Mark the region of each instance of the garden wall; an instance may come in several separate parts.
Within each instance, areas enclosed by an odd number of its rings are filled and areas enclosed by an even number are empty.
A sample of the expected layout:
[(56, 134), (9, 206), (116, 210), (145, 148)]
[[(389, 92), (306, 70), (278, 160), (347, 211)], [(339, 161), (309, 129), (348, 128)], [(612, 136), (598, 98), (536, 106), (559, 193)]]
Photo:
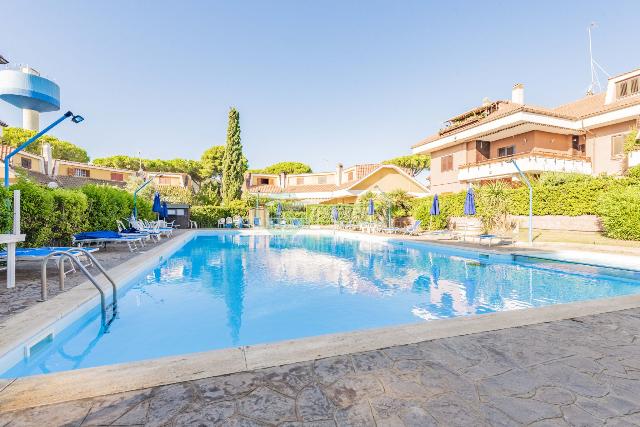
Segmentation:
[[(557, 215), (547, 215), (543, 216), (533, 216), (533, 225), (534, 229), (543, 230), (573, 231), (586, 232), (601, 232), (603, 229), (600, 219), (594, 215), (567, 216)], [(512, 216), (512, 218), (518, 222), (520, 228), (528, 229), (529, 225), (529, 216)]]

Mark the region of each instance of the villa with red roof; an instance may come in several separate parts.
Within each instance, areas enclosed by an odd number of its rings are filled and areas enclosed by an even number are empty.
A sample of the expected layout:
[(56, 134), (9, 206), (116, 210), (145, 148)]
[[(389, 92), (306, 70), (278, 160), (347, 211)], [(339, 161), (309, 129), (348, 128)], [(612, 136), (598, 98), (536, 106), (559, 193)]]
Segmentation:
[(320, 203), (325, 204), (348, 203), (354, 203), (359, 195), (371, 191), (378, 193), (402, 190), (415, 197), (423, 197), (429, 194), (428, 188), (413, 177), (407, 170), (393, 165), (375, 164), (362, 164), (345, 168), (339, 163), (335, 171), (327, 172), (296, 174), (280, 174), (248, 173), (245, 176), (244, 190), (252, 194), (267, 198), (285, 200), (293, 200), (305, 203)]
[(524, 86), (518, 83), (513, 87), (511, 100), (490, 101), (486, 100), (480, 106), (449, 119), (440, 131), (412, 146), (413, 153), (427, 153), (431, 155), (431, 191), (435, 193), (460, 191), (470, 183), (499, 180), (518, 180), (518, 174), (514, 164), (509, 160), (514, 159), (524, 173), (535, 175), (545, 172), (573, 172), (594, 175), (604, 174), (615, 175), (623, 174), (627, 168), (640, 163), (640, 157), (637, 153), (625, 154), (624, 143), (627, 134), (638, 127), (640, 115), (640, 69), (609, 78), (606, 92), (588, 95), (576, 101), (553, 108), (533, 106), (524, 103)]

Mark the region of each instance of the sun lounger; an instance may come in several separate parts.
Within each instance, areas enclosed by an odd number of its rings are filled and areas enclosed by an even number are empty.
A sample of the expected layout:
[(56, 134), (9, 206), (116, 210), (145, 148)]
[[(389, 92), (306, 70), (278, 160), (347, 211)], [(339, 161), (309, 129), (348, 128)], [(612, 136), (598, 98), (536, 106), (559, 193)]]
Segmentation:
[(136, 236), (122, 235), (113, 231), (96, 231), (92, 232), (85, 232), (74, 235), (72, 239), (75, 246), (82, 247), (86, 245), (97, 244), (101, 244), (106, 248), (106, 243), (125, 243), (131, 252), (138, 250), (138, 244), (142, 245), (143, 236)]
[[(74, 247), (41, 247), (37, 248), (16, 248), (16, 261), (33, 262), (40, 262), (53, 253), (59, 251), (73, 251)], [(71, 252), (70, 254), (75, 257), (81, 262), (80, 260), (86, 258), (84, 266), (91, 266), (92, 264), (91, 260), (85, 256), (80, 250), (75, 252)], [(64, 268), (64, 257), (58, 255), (53, 257), (58, 260), (58, 268)], [(7, 259), (7, 251), (0, 251), (0, 259)], [(72, 262), (71, 267), (65, 274), (76, 271)], [(91, 248), (87, 251), (92, 252), (98, 251), (98, 248)]]
[(131, 218), (130, 224), (135, 230), (148, 233), (159, 241), (161, 236), (171, 237), (174, 229), (165, 227), (160, 227), (158, 223), (153, 224), (135, 220)]
[(479, 243), (482, 244), (483, 240), (488, 240), (488, 246), (490, 247), (494, 238), (500, 240), (500, 236), (499, 236), (495, 234), (481, 234), (477, 236), (479, 240)]
[(398, 233), (403, 234), (412, 235), (416, 235), (420, 233), (420, 226), (422, 221), (417, 219), (414, 223), (404, 228), (398, 229), (397, 230)]

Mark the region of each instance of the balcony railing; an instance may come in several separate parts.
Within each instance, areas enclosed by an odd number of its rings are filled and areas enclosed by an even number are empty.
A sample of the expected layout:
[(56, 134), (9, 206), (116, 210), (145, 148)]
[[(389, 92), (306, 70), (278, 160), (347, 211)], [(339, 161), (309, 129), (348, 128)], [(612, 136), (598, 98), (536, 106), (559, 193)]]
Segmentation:
[(517, 154), (513, 156), (498, 158), (460, 166), (458, 176), (459, 181), (467, 181), (496, 178), (510, 176), (517, 173), (514, 166), (509, 160), (517, 159), (518, 165), (523, 172), (535, 173), (544, 172), (567, 172), (588, 174), (592, 174), (592, 166), (590, 158), (583, 156), (573, 156), (561, 153), (553, 153), (533, 150), (526, 153)]

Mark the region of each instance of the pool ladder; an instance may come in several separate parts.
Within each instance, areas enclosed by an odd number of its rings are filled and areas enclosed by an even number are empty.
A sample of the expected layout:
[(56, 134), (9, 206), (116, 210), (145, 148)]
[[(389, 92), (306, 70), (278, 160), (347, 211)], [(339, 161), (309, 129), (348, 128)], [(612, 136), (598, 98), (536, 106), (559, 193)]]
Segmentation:
[[(58, 261), (59, 279), (59, 288), (62, 292), (64, 289), (65, 272), (64, 267), (64, 259), (68, 258), (72, 265), (75, 264), (84, 274), (96, 288), (100, 292), (101, 308), (101, 325), (105, 330), (115, 320), (117, 313), (117, 295), (116, 284), (96, 258), (90, 252), (83, 248), (73, 248), (68, 250), (61, 250), (50, 253), (43, 260), (41, 266), (41, 301), (46, 301), (48, 297), (47, 282), (47, 265), (49, 260), (54, 257), (59, 257)], [(80, 261), (74, 254), (81, 253), (88, 258), (93, 265), (105, 276), (110, 283), (112, 288), (112, 303), (106, 304), (106, 296), (104, 291), (95, 278)], [(111, 317), (107, 320), (107, 311), (111, 308)]]

